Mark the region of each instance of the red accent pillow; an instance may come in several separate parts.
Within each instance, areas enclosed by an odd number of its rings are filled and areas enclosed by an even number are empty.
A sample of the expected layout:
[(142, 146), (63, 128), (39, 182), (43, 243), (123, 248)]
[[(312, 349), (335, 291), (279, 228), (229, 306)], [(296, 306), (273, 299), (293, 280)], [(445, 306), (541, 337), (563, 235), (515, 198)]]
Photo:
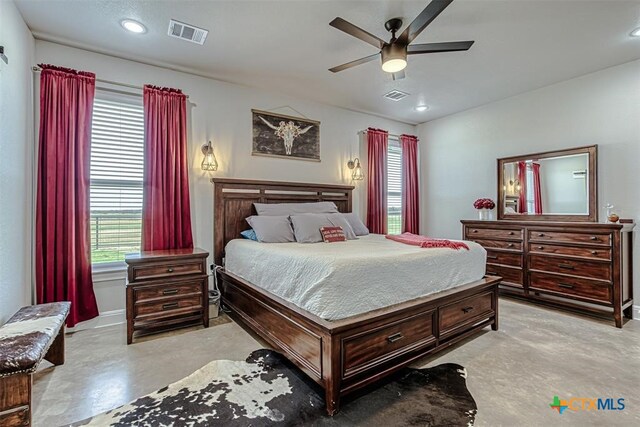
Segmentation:
[(320, 232), (322, 236), (324, 242), (330, 243), (343, 241), (347, 240), (344, 232), (342, 227), (338, 226), (326, 226), (320, 228)]

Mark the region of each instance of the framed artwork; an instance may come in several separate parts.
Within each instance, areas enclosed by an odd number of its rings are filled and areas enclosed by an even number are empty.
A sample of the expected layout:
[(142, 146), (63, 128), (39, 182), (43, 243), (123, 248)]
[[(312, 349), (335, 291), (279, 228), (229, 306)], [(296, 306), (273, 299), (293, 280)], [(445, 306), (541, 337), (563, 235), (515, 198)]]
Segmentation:
[(252, 118), (253, 138), (252, 155), (265, 156), (313, 161), (320, 162), (320, 122), (298, 117), (289, 116), (275, 113), (252, 109)]

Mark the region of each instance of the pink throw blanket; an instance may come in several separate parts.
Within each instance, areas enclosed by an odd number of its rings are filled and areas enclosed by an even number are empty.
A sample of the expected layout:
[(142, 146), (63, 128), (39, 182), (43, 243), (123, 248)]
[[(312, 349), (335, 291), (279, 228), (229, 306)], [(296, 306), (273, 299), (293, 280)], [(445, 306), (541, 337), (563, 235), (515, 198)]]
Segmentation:
[(449, 248), (457, 250), (464, 249), (469, 250), (468, 245), (463, 242), (457, 242), (444, 239), (435, 239), (406, 232), (400, 235), (386, 235), (385, 237), (388, 239), (405, 244), (417, 246), (424, 248)]

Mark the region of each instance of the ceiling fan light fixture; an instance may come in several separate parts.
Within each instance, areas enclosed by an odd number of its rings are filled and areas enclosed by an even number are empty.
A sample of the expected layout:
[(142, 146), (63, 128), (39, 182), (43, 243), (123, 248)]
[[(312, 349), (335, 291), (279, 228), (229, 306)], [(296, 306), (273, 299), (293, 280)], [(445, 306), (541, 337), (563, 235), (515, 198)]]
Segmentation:
[(635, 29), (629, 34), (633, 37), (640, 37), (640, 27), (639, 27)]
[(396, 73), (406, 68), (407, 64), (407, 50), (406, 46), (393, 44), (383, 46), (381, 51), (382, 67), (383, 71), (390, 73)]

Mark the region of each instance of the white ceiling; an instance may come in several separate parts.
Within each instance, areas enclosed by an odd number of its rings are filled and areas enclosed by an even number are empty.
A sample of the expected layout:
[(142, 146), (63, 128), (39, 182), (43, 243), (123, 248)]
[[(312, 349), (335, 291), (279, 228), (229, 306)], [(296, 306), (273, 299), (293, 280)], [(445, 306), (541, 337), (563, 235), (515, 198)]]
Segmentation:
[[(628, 37), (631, 30), (640, 25), (640, 0), (455, 0), (413, 43), (465, 40), (476, 40), (470, 51), (410, 56), (405, 80), (393, 82), (381, 69), (379, 62), (373, 62), (336, 74), (327, 71), (330, 67), (375, 53), (375, 48), (330, 27), (327, 23), (339, 16), (387, 40), (383, 22), (392, 17), (403, 17), (406, 25), (427, 5), (428, 1), (270, 1), (92, 0), (15, 0), (26, 22), (37, 37), (69, 44), (144, 62), (181, 68), (194, 73), (393, 118), (414, 124), (430, 120), (587, 73), (640, 58), (640, 38)], [(206, 28), (210, 32), (204, 47), (166, 36), (170, 18)], [(139, 20), (149, 29), (145, 35), (134, 35), (123, 30), (119, 23), (124, 17)], [(392, 89), (398, 89), (412, 94), (398, 103), (384, 99), (382, 95)], [(421, 113), (413, 110), (418, 103), (427, 103), (431, 109)]]

